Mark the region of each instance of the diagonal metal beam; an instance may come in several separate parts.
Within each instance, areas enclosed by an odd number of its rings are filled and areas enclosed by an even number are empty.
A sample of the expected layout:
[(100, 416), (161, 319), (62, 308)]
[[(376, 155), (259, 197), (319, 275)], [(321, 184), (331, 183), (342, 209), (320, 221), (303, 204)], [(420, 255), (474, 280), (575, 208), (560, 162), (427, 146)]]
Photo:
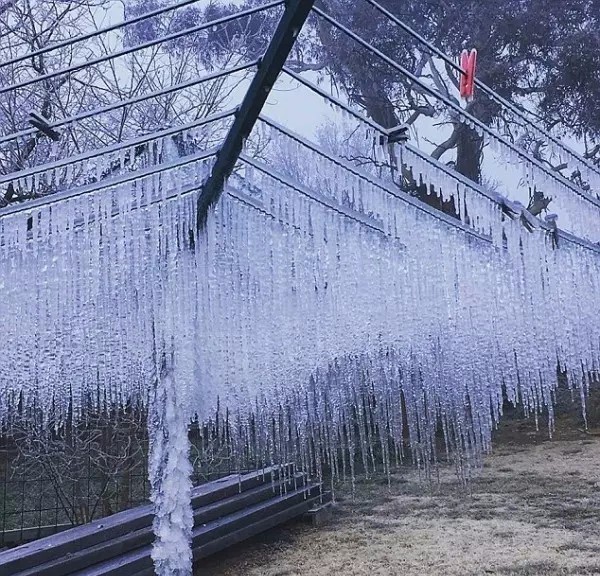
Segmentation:
[(218, 200), (222, 192), (225, 181), (232, 171), (241, 153), (244, 141), (250, 134), (278, 76), (314, 4), (314, 0), (286, 0), (286, 8), (279, 22), (272, 39), (263, 57), (221, 148), (211, 174), (205, 183), (198, 200), (197, 211), (198, 230), (203, 227), (209, 210)]

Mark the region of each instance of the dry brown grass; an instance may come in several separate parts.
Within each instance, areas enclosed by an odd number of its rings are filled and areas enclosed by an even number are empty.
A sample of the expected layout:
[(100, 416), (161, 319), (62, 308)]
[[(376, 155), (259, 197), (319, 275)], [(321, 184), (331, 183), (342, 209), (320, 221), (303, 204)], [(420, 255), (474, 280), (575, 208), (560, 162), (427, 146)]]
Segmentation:
[(523, 576), (600, 575), (600, 436), (578, 432), (572, 427), (549, 442), (546, 433), (532, 430), (530, 424), (512, 423), (505, 426), (498, 436), (494, 454), (487, 458), (483, 469), (467, 490), (461, 487), (451, 469), (440, 470), (440, 485), (428, 486), (420, 482), (414, 469), (395, 475), (390, 486), (380, 481), (360, 481), (354, 499), (341, 491), (332, 522), (323, 527), (315, 528), (297, 523), (274, 531), (213, 558), (197, 569), (199, 576), (476, 576), (489, 574)]

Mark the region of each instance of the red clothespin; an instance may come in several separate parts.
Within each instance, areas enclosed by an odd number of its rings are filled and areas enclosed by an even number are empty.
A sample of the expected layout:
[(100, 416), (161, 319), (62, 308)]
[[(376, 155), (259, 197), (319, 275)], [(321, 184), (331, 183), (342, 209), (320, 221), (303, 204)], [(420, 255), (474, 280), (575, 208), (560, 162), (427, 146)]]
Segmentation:
[(460, 59), (460, 66), (464, 73), (460, 75), (460, 79), (459, 88), (461, 97), (469, 102), (474, 99), (475, 78), (477, 63), (477, 49), (470, 50), (472, 51), (463, 50)]

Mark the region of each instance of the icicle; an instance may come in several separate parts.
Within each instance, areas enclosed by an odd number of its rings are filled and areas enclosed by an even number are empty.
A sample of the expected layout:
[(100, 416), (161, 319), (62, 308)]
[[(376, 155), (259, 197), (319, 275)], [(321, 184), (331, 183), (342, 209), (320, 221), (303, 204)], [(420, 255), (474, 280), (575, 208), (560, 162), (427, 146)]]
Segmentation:
[(154, 505), (155, 515), (153, 526), (156, 537), (153, 547), (152, 556), (157, 576), (192, 576), (192, 567), (191, 540), (193, 524), (193, 513), (191, 505), (191, 467), (189, 455), (188, 421), (184, 407), (178, 399), (178, 385), (173, 374), (167, 373), (161, 374), (161, 381), (157, 384), (148, 419), (150, 444), (149, 471), (152, 487), (151, 499)]
[(126, 167), (126, 155), (127, 149), (122, 147), (119, 151), (119, 155), (118, 160), (119, 169), (122, 170)]
[[(109, 404), (152, 400), (151, 436), (154, 498), (159, 514), (155, 530), (174, 530), (178, 558), (167, 556), (160, 539), (153, 556), (165, 570), (187, 570), (189, 528), (185, 425), (197, 413), (203, 423), (218, 413), (233, 466), (245, 467), (282, 462), (292, 458), (319, 477), (325, 464), (336, 474), (355, 476), (360, 469), (386, 471), (403, 455), (404, 431), (409, 430), (407, 454), (430, 475), (437, 458), (437, 429), (442, 428), (448, 452), (463, 477), (469, 476), (490, 446), (492, 430), (501, 412), (503, 382), (511, 399), (522, 399), (533, 416), (551, 403), (556, 384), (556, 360), (573, 375), (572, 385), (585, 395), (586, 369), (600, 366), (600, 300), (600, 254), (562, 238), (556, 250), (544, 231), (526, 232), (519, 218), (504, 221), (499, 207), (476, 187), (406, 149), (406, 160), (416, 178), (435, 185), (446, 200), (453, 196), (460, 220), (487, 237), (465, 232), (452, 218), (439, 217), (370, 175), (358, 176), (264, 126), (272, 147), (284, 152), (307, 186), (301, 192), (280, 178), (246, 166), (246, 187), (240, 175), (225, 183), (225, 192), (196, 235), (195, 204), (199, 193), (181, 193), (187, 182), (203, 180), (215, 159), (88, 194), (80, 200), (66, 200), (38, 207), (33, 213), (0, 216), (0, 315), (6, 354), (0, 356), (0, 425), (10, 419), (16, 401), (24, 412), (34, 406), (63, 418), (83, 413), (83, 399), (100, 384)], [(573, 226), (593, 226), (598, 213), (584, 199), (568, 200), (569, 188), (528, 165), (528, 176), (567, 209), (558, 217)], [(156, 143), (155, 158), (168, 162), (173, 151)], [(153, 399), (148, 396), (148, 382), (156, 383)], [(168, 446), (160, 431), (169, 430)]]
[(38, 194), (41, 192), (40, 188), (41, 174), (38, 172), (36, 172), (33, 177), (33, 193)]
[(128, 161), (131, 168), (135, 167), (136, 161), (136, 156), (135, 147), (130, 147), (127, 152)]
[(34, 184), (33, 181), (33, 176), (27, 174), (24, 178), (24, 188), (27, 193), (32, 193)]

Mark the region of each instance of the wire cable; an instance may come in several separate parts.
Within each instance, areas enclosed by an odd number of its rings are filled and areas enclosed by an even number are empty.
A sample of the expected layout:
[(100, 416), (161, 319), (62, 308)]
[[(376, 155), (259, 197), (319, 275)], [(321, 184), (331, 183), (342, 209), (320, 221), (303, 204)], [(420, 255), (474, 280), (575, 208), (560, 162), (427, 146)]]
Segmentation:
[(267, 4), (257, 7), (247, 9), (234, 14), (218, 18), (211, 21), (160, 37), (156, 39), (139, 44), (78, 64), (42, 75), (17, 83), (2, 87), (0, 87), (0, 95), (61, 76), (70, 74), (81, 70), (140, 50), (158, 45), (168, 41), (192, 34), (198, 32), (261, 12), (276, 7), (285, 3), (285, 0), (276, 0)]
[[(70, 117), (64, 118), (47, 124), (52, 128), (56, 128), (67, 125), (125, 107), (191, 87), (249, 69), (258, 64), (259, 60), (257, 59), (250, 62), (236, 66), (208, 75), (194, 78), (188, 81), (146, 94), (115, 102), (115, 103), (85, 111)], [(16, 132), (0, 137), (0, 144), (20, 138), (31, 135), (37, 132), (37, 128), (32, 128)]]
[[(478, 184), (417, 148), (406, 142), (403, 146), (424, 161), (430, 164), (434, 167), (459, 183), (469, 188), (484, 197), (501, 204), (509, 201), (498, 194), (487, 190)], [(346, 104), (337, 98), (328, 93), (318, 86), (287, 67), (282, 70), (287, 74), (300, 82), (309, 89), (340, 108), (360, 121), (366, 124), (384, 136), (387, 136), (387, 130), (372, 120), (351, 108)], [(313, 146), (307, 139), (304, 144), (308, 147)]]
[[(559, 147), (567, 154), (582, 164), (587, 168), (600, 176), (600, 169), (595, 166), (564, 142), (530, 120), (523, 111), (521, 111), (517, 105), (506, 99), (482, 81), (475, 76), (475, 84), (480, 88), (489, 96), (518, 116), (532, 128), (547, 139)], [(382, 6), (375, 0), (363, 0), (366, 2), (424, 46), (431, 52), (443, 60), (456, 71), (465, 76), (466, 72), (454, 60), (430, 42), (408, 25)]]
[(66, 39), (25, 54), (0, 63), (0, 68), (16, 64), (21, 62), (76, 43), (87, 40), (118, 29), (147, 20), (151, 18), (198, 2), (200, 0), (183, 0), (177, 4), (170, 5), (148, 12), (144, 13), (132, 18), (71, 38)]
[(390, 236), (385, 232), (383, 222), (354, 210), (340, 205), (339, 203), (297, 182), (292, 181), (286, 177), (274, 171), (268, 166), (242, 153), (240, 156), (240, 160), (281, 183), (295, 190), (301, 194), (324, 206), (333, 210), (339, 214), (385, 235)]
[(353, 165), (349, 162), (338, 157), (333, 156), (320, 147), (288, 129), (265, 115), (260, 115), (259, 120), (327, 160), (337, 165), (386, 193), (411, 205), (422, 211), (427, 213), (439, 220), (449, 224), (472, 236), (491, 242), (491, 239), (475, 230), (457, 219), (447, 214), (429, 206), (418, 199), (402, 191), (391, 190), (386, 183), (363, 171)]

